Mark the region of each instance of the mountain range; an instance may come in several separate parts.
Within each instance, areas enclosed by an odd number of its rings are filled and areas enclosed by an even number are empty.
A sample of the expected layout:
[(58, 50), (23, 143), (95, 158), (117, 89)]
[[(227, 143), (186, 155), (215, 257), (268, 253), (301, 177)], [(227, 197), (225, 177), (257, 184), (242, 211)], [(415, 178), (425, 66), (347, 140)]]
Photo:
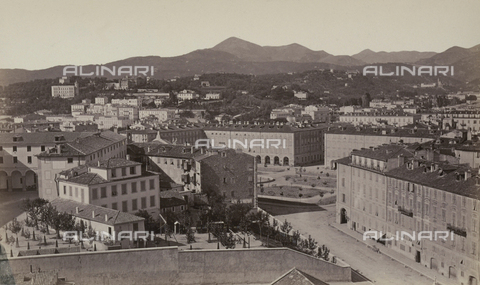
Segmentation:
[[(361, 70), (363, 66), (372, 64), (399, 63), (411, 65), (447, 65), (454, 66), (455, 73), (454, 77), (462, 81), (472, 81), (480, 78), (480, 44), (471, 48), (452, 47), (440, 53), (412, 51), (386, 52), (382, 51), (377, 52), (367, 49), (351, 56), (347, 55), (332, 55), (322, 50), (316, 51), (295, 43), (283, 46), (261, 46), (232, 36), (211, 48), (198, 50), (180, 56), (170, 57), (151, 56), (141, 57), (134, 57), (103, 64), (108, 67), (117, 66), (155, 66), (154, 78), (172, 78), (176, 76), (189, 76), (197, 74), (222, 72), (231, 73), (254, 74), (267, 74), (291, 72), (300, 72), (313, 69), (337, 69), (341, 70), (354, 69)], [(63, 66), (56, 66), (50, 68), (38, 70), (14, 69), (0, 69), (0, 85), (5, 85), (38, 79), (62, 77)], [(95, 64), (84, 66), (84, 70), (94, 70)]]

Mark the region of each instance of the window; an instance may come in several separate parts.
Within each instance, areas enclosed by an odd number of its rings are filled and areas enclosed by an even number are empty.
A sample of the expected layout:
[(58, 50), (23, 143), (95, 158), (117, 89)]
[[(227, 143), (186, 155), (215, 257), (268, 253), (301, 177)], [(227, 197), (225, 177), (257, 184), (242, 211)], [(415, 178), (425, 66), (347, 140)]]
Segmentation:
[(126, 168), (122, 168), (122, 176), (126, 176)]
[(342, 202), (345, 203), (346, 199), (346, 195), (344, 194), (342, 194)]
[(154, 179), (150, 179), (149, 182), (150, 191), (151, 189), (152, 191), (155, 187), (154, 186)]
[(155, 200), (155, 196), (150, 196), (150, 207), (155, 207), (155, 203), (156, 205)]
[(123, 201), (122, 204), (122, 211), (124, 212), (128, 212), (128, 205), (127, 201)]
[(0, 164), (3, 164), (3, 157), (0, 157)]
[(111, 188), (112, 192), (112, 196), (117, 196), (118, 195), (117, 190), (117, 186), (116, 185), (112, 185)]
[(106, 191), (106, 187), (101, 187), (101, 198), (106, 198), (107, 196)]
[(31, 146), (27, 146), (27, 152), (31, 152)]
[(3, 151), (3, 146), (0, 146), (0, 151)]
[(130, 167), (130, 174), (132, 174), (130, 175), (135, 174), (135, 167)]
[(13, 146), (13, 152), (17, 152), (17, 146)]
[(97, 188), (93, 188), (92, 191), (92, 200), (94, 200), (98, 199), (98, 190)]
[(69, 196), (72, 196), (72, 186), (69, 186)]
[(27, 158), (27, 163), (30, 164), (32, 163), (32, 158), (33, 157), (29, 156)]
[(132, 192), (132, 193), (136, 193), (137, 191), (137, 182), (132, 182), (131, 186)]
[(66, 195), (66, 186), (63, 186), (63, 194)]
[(141, 200), (141, 208), (143, 209), (147, 208), (147, 204), (146, 197), (142, 197)]
[(112, 203), (112, 209), (117, 210), (118, 208), (117, 203)]
[(73, 158), (67, 158), (67, 163), (69, 164), (73, 163)]
[(45, 146), (41, 146), (41, 150), (42, 152), (45, 151)]
[(13, 163), (18, 163), (18, 158), (17, 157), (13, 157)]
[(137, 209), (137, 199), (133, 199), (132, 202), (132, 211), (136, 211)]
[(116, 169), (112, 169), (111, 172), (111, 177), (114, 178), (116, 177)]
[(146, 181), (141, 181), (140, 183), (141, 187), (140, 185), (140, 191), (146, 191)]
[(122, 191), (122, 195), (126, 195), (127, 193), (127, 184), (123, 184), (121, 185)]

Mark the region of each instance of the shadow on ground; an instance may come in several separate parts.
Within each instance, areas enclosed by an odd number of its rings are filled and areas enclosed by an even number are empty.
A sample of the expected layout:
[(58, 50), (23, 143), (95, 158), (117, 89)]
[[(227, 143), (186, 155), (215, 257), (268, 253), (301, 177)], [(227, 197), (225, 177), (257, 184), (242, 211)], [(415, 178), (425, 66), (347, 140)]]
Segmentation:
[(263, 198), (258, 198), (258, 204), (260, 208), (264, 210), (270, 214), (274, 216), (279, 215), (284, 215), (298, 213), (306, 212), (325, 211), (325, 209), (315, 204), (308, 203), (294, 202), (277, 200), (273, 199)]

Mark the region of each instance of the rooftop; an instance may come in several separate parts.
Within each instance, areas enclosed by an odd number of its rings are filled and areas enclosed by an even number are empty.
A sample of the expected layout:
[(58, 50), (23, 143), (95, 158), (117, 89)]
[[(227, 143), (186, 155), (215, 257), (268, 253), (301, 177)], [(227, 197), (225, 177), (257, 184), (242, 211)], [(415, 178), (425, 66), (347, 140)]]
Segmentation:
[[(144, 218), (116, 210), (88, 204), (78, 202), (66, 199), (57, 198), (49, 202), (59, 211), (68, 213), (76, 217), (109, 225), (116, 225), (134, 222), (139, 222), (144, 220)], [(75, 212), (78, 206), (78, 213)]]
[(141, 163), (121, 158), (112, 158), (105, 160), (101, 160), (97, 162), (92, 162), (87, 165), (93, 167), (99, 168), (108, 169), (110, 169), (120, 167), (128, 167), (132, 166), (141, 165)]
[(327, 124), (305, 124), (301, 126), (294, 125), (270, 124), (230, 124), (226, 125), (212, 124), (207, 124), (203, 129), (206, 131), (229, 131), (252, 132), (265, 132), (280, 133), (278, 132), (286, 133), (290, 133), (306, 131), (313, 130), (320, 130), (327, 129)]

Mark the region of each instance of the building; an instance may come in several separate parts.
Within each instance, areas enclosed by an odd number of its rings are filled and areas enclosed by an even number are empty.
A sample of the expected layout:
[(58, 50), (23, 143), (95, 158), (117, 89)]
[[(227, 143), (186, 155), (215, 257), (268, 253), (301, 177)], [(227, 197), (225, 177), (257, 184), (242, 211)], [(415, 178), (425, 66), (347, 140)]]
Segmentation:
[(59, 173), (57, 180), (59, 191), (59, 197), (66, 199), (73, 200), (77, 202), (85, 203), (130, 213), (134, 213), (140, 210), (146, 210), (152, 215), (157, 216), (160, 212), (160, 183), (158, 175), (146, 171), (142, 171), (142, 164), (121, 158), (109, 158), (109, 159), (92, 162)]
[(309, 105), (302, 111), (301, 112), (302, 115), (307, 115), (311, 117), (313, 121), (318, 122), (329, 122), (330, 120), (330, 109), (326, 106), (313, 105)]
[(143, 109), (139, 111), (139, 119), (145, 119), (151, 116), (155, 117), (156, 118), (161, 122), (166, 121), (172, 119), (176, 118), (175, 117), (176, 110), (174, 109), (169, 109), (166, 108), (162, 109)]
[(304, 100), (308, 99), (309, 95), (307, 92), (301, 91), (294, 91), (294, 97), (300, 99), (300, 100)]
[(480, 132), (480, 111), (452, 111), (444, 114), (443, 123), (443, 128), (450, 128), (463, 129), (467, 130), (470, 129), (475, 133)]
[(192, 124), (188, 124), (184, 125), (173, 125), (159, 126), (157, 136), (155, 139), (157, 141), (163, 142), (180, 145), (194, 145), (197, 140), (207, 138), (204, 131), (200, 125)]
[(130, 125), (133, 124), (133, 120), (132, 120), (127, 117), (106, 116), (99, 116), (95, 121), (97, 124), (99, 129), (104, 130), (108, 130), (112, 128), (126, 128)]
[(78, 83), (73, 84), (75, 85), (57, 85), (51, 86), (51, 91), (52, 97), (58, 97), (64, 99), (68, 99), (73, 98), (78, 95)]
[(69, 142), (93, 135), (92, 133), (51, 132), (39, 132), (37, 133), (2, 133), (0, 136), (0, 190), (14, 191), (37, 190), (39, 169), (37, 156), (48, 149), (54, 147), (58, 144)]
[(256, 157), (256, 162), (266, 165), (296, 165), (319, 164), (323, 163), (324, 159), (324, 150), (323, 135), (328, 126), (320, 124), (298, 125), (270, 124), (240, 124), (220, 125), (209, 124), (203, 128), (206, 136), (214, 146), (221, 147), (241, 148), (246, 153)]
[(416, 123), (420, 119), (421, 115), (409, 114), (410, 113), (386, 112), (379, 113), (375, 112), (370, 112), (368, 113), (353, 113), (343, 114), (339, 116), (339, 121), (348, 123), (357, 124), (385, 125), (390, 125), (399, 127), (408, 125)]
[(421, 143), (434, 140), (442, 134), (440, 131), (426, 128), (414, 128), (416, 127), (403, 128), (385, 127), (385, 128), (365, 126), (339, 125), (331, 126), (325, 133), (324, 141), (325, 159), (325, 165), (330, 166), (332, 161), (348, 156), (354, 149), (368, 148), (385, 144), (401, 142), (406, 143)]
[(455, 148), (455, 157), (459, 158), (459, 163), (464, 164), (468, 164), (470, 167), (475, 168), (479, 168), (480, 166), (480, 144), (478, 141), (474, 142), (469, 141), (464, 144), (459, 146)]
[(95, 100), (95, 104), (99, 105), (103, 105), (108, 104), (108, 97), (104, 96), (99, 96), (101, 97), (96, 97)]
[(127, 142), (128, 144), (133, 143), (137, 143), (152, 142), (157, 136), (157, 131), (155, 130), (135, 130), (129, 129), (131, 130), (120, 131), (119, 133), (127, 137)]
[[(477, 171), (465, 165), (425, 159), (416, 154), (414, 146), (386, 145), (376, 148), (353, 151), (350, 157), (346, 157), (336, 161), (338, 179), (337, 222), (356, 232), (372, 234), (377, 241), (424, 266), (451, 279), (453, 284), (475, 284), (480, 279), (479, 236), (480, 220), (479, 212), (480, 204), (480, 176)], [(419, 239), (419, 231), (433, 231), (431, 239)], [(448, 239), (433, 238), (436, 231), (448, 232)], [(397, 236), (400, 232), (405, 234)]]
[(98, 126), (96, 123), (90, 122), (82, 122), (84, 121), (72, 122), (68, 121), (59, 125), (60, 130), (63, 132), (98, 132)]
[(125, 98), (121, 99), (112, 99), (111, 102), (112, 105), (126, 106), (137, 107), (141, 106), (142, 102), (142, 100), (138, 98)]
[(219, 93), (207, 93), (205, 96), (205, 100), (220, 100), (221, 98), (221, 94)]
[(95, 231), (109, 233), (111, 236), (114, 232), (117, 234), (122, 231), (145, 231), (144, 218), (120, 211), (90, 204), (83, 203), (68, 199), (56, 198), (49, 203), (58, 210), (56, 211), (67, 213), (74, 217), (77, 223), (83, 223), (87, 228), (90, 227)]
[[(60, 140), (52, 146), (48, 148), (45, 147), (43, 152), (37, 154), (38, 162), (38, 181), (39, 197), (50, 200), (59, 196), (56, 180), (57, 176), (61, 171), (89, 163), (110, 158), (125, 158), (126, 154), (126, 137), (120, 135), (109, 131), (99, 133), (85, 134), (70, 141), (64, 140)], [(64, 133), (67, 134), (78, 134), (76, 133)]]
[(182, 101), (189, 100), (198, 99), (198, 93), (197, 95), (194, 91), (188, 90), (183, 90), (179, 92), (178, 92), (177, 96), (177, 100)]
[[(146, 164), (148, 170), (160, 173), (162, 183), (178, 184), (183, 185), (183, 191), (195, 193), (204, 193), (208, 195), (221, 195), (229, 201), (253, 202), (254, 192), (254, 182), (256, 174), (256, 168), (253, 156), (232, 149), (218, 150), (209, 150), (205, 148), (197, 148), (190, 146), (169, 145), (154, 143), (146, 143), (144, 144), (135, 144), (129, 145), (129, 155), (135, 160)], [(170, 187), (168, 184), (163, 187)], [(184, 200), (189, 200), (184, 197)]]
[(294, 117), (299, 117), (301, 116), (304, 109), (303, 106), (298, 105), (294, 104), (292, 104), (279, 108), (272, 109), (271, 113), (270, 114), (270, 119), (274, 119), (272, 120), (291, 117), (296, 118)]

